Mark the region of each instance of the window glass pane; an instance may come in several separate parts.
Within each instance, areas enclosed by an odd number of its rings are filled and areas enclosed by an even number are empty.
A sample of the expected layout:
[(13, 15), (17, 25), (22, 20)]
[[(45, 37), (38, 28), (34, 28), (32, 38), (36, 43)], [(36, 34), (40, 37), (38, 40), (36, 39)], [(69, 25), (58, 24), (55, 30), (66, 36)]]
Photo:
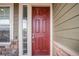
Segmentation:
[(27, 53), (27, 6), (24, 5), (23, 8), (23, 19), (22, 23), (23, 21), (23, 27), (22, 25), (23, 29), (23, 55), (26, 55)]
[(0, 19), (9, 19), (9, 18), (10, 12), (9, 14), (10, 11), (9, 7), (0, 7)]
[(10, 24), (9, 22), (10, 18), (9, 20), (10, 16), (9, 18), (10, 14), (10, 8), (8, 7), (0, 7), (0, 42), (9, 42), (10, 40)]
[(23, 6), (23, 19), (26, 19), (27, 15), (27, 6)]

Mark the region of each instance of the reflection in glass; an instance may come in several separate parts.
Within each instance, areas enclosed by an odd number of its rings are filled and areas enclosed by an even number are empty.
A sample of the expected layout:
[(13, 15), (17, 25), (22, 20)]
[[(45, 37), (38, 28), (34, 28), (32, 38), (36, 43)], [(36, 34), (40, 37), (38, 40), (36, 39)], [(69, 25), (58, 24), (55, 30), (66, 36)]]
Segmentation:
[(10, 16), (9, 18), (10, 14), (10, 8), (8, 7), (0, 7), (0, 42), (9, 42), (10, 40), (10, 24), (9, 22), (10, 18), (9, 20)]
[(23, 6), (23, 22), (22, 20), (23, 24), (23, 27), (22, 25), (23, 29), (22, 28), (23, 31), (23, 55), (26, 55), (27, 53), (27, 7), (25, 6)]

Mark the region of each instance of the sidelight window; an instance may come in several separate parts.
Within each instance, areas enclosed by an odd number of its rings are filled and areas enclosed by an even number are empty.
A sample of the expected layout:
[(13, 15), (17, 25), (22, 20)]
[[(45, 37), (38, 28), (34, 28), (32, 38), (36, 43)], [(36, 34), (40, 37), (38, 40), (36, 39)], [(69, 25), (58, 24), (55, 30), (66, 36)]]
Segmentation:
[(22, 34), (23, 32), (22, 38), (23, 36), (23, 55), (26, 55), (27, 53), (27, 6), (25, 5), (23, 5), (23, 14), (22, 27), (22, 32), (23, 30)]

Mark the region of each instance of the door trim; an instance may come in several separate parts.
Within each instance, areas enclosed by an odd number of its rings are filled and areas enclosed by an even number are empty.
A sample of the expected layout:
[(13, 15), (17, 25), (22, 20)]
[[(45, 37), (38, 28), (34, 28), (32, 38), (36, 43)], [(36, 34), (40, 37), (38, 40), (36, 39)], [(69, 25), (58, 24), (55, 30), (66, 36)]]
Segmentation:
[(52, 46), (53, 48), (52, 42), (53, 44), (53, 25), (52, 27), (53, 23), (53, 19), (52, 14), (53, 9), (52, 8), (52, 4), (50, 3), (44, 3), (46, 4), (42, 3), (37, 3), (39, 4), (35, 3), (31, 4), (30, 3), (28, 4), (24, 4), (20, 3), (19, 6), (19, 35), (18, 33), (19, 39), (19, 55), (22, 55), (22, 48), (23, 50), (22, 45), (22, 34), (21, 36), (22, 32), (22, 17), (23, 11), (22, 13), (23, 7), (22, 9), (23, 5), (27, 5), (27, 13), (28, 11), (27, 15), (28, 13), (27, 17), (28, 21), (27, 19), (28, 26), (27, 35), (27, 39), (29, 39), (27, 42), (28, 46), (27, 44), (28, 49), (27, 47), (27, 53), (28, 51), (27, 55), (30, 56), (32, 55), (32, 8), (33, 6), (38, 7), (48, 7), (49, 5), (50, 9), (50, 56), (54, 55), (52, 54), (53, 50)]
[(53, 6), (52, 5), (54, 4), (50, 4), (50, 56), (54, 55), (53, 54)]

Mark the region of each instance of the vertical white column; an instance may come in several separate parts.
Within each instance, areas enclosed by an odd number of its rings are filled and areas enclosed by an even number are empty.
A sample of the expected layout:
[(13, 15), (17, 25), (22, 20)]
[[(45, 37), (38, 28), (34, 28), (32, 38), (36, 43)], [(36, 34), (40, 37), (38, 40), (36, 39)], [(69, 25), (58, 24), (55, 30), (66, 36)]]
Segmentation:
[(52, 12), (53, 14), (52, 2), (50, 5), (50, 54), (52, 57), (53, 53), (53, 15)]
[(21, 4), (19, 4), (19, 55), (22, 55), (23, 54), (22, 43), (22, 13), (23, 9), (22, 11), (23, 8)]
[(31, 4), (28, 4), (28, 12), (27, 10), (28, 14), (28, 18), (26, 19), (28, 19), (27, 24), (28, 22), (28, 28), (27, 32), (28, 36), (27, 34), (28, 43), (27, 41), (28, 47), (27, 45), (28, 49), (27, 48), (28, 52), (28, 55), (31, 56), (32, 54), (32, 8)]

